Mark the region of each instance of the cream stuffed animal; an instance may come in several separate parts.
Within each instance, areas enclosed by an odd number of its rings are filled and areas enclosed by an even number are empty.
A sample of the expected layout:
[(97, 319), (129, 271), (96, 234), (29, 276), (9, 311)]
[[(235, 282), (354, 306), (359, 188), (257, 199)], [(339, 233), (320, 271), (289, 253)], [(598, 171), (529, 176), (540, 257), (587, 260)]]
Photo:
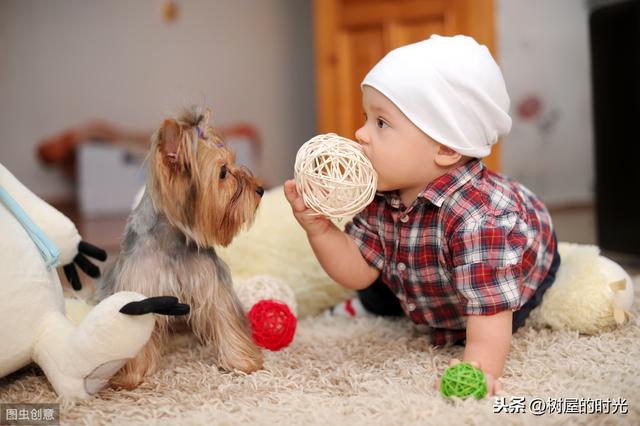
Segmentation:
[[(326, 275), (317, 261), (302, 229), (295, 220), (280, 186), (265, 192), (253, 226), (235, 238), (228, 247), (218, 249), (218, 253), (229, 266), (235, 280), (244, 281), (256, 275), (267, 274), (282, 280), (292, 288), (298, 303), (300, 317), (314, 315), (343, 300), (351, 294), (337, 285)], [(627, 321), (633, 300), (633, 282), (629, 276), (618, 264), (600, 255), (598, 247), (593, 246), (559, 243), (561, 263), (554, 285), (546, 292), (542, 304), (531, 313), (532, 325), (556, 329), (567, 328), (587, 334), (592, 334), (621, 325)]]
[(634, 293), (633, 281), (627, 272), (618, 264), (601, 254), (597, 246), (565, 243), (559, 243), (558, 249), (561, 257), (561, 265), (557, 273), (555, 282), (547, 291), (540, 306), (532, 311), (530, 318), (532, 325), (538, 327), (547, 326), (553, 329), (570, 329), (589, 335), (624, 324), (630, 316)]
[(284, 282), (293, 290), (297, 304), (299, 318), (317, 314), (354, 294), (338, 285), (325, 273), (315, 257), (306, 237), (304, 230), (298, 225), (284, 196), (283, 187), (279, 186), (265, 192), (252, 227), (238, 235), (228, 247), (216, 247), (217, 254), (229, 265), (235, 283), (239, 284), (258, 275), (268, 275)]
[[(172, 315), (182, 315), (189, 312), (189, 308), (173, 297), (147, 298), (140, 293), (126, 292), (116, 293), (92, 309), (77, 327), (65, 317), (65, 304), (62, 288), (55, 267), (58, 254), (60, 263), (69, 265), (78, 260), (79, 233), (70, 220), (28, 190), (0, 163), (0, 290), (0, 378), (34, 361), (40, 366), (57, 393), (67, 399), (86, 398), (104, 388), (110, 379), (128, 359), (133, 358), (150, 338), (155, 322), (153, 313)], [(86, 267), (86, 258), (78, 262)]]

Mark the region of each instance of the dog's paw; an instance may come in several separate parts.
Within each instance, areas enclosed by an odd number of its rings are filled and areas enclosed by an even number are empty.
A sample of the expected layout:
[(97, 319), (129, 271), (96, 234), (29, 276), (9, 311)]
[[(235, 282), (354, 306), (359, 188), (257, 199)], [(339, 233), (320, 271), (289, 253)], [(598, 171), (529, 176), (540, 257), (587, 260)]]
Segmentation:
[(253, 345), (253, 347), (247, 348), (243, 351), (233, 351), (232, 353), (220, 354), (223, 356), (220, 360), (220, 367), (225, 370), (230, 371), (237, 370), (249, 374), (263, 368), (264, 362), (262, 351), (257, 346)]
[(115, 375), (109, 380), (109, 384), (112, 389), (119, 389), (132, 390), (136, 389), (139, 385), (143, 383), (144, 379), (144, 375), (136, 372), (126, 371), (126, 369), (122, 369)]
[(260, 354), (259, 359), (246, 359), (242, 361), (245, 361), (238, 364), (234, 368), (248, 374), (252, 373), (259, 370), (263, 368), (264, 364), (262, 356)]

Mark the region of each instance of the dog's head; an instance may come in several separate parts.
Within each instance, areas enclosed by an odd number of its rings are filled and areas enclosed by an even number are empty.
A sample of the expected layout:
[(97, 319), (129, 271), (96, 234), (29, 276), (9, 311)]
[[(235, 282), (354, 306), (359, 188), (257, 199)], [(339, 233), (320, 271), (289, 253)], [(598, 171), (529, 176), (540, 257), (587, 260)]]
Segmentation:
[(251, 223), (264, 191), (259, 182), (246, 167), (236, 165), (234, 153), (208, 123), (209, 110), (202, 112), (194, 108), (183, 112), (178, 118), (167, 118), (153, 136), (149, 160), (150, 165), (148, 187), (155, 208), (166, 215), (168, 220), (199, 246), (228, 245), (242, 227)]

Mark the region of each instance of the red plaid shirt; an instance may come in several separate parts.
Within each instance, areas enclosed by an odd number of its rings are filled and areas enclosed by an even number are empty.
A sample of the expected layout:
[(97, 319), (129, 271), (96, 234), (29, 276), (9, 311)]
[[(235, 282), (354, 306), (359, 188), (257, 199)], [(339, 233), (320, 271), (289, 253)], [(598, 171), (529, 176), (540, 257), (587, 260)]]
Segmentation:
[(433, 328), (432, 341), (435, 345), (453, 343), (466, 337), (466, 316), (471, 315), (491, 315), (508, 309), (516, 310), (529, 300), (546, 276), (552, 262), (555, 246), (550, 215), (544, 205), (525, 187), (485, 168), (482, 162), (475, 159), (435, 179), (423, 190), (412, 205), (405, 209), (396, 192), (378, 194), (372, 203), (346, 225), (345, 231), (353, 237), (366, 261), (381, 272), (382, 280), (398, 298), (405, 313), (416, 323), (424, 323)]

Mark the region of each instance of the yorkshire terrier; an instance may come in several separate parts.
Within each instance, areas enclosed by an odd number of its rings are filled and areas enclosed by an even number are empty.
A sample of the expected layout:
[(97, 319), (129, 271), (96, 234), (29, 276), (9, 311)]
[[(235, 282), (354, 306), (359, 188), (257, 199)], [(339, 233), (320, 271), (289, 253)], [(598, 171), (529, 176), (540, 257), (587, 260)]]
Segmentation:
[[(97, 284), (96, 298), (100, 300), (118, 291), (137, 291), (149, 297), (172, 295), (191, 306), (186, 323), (201, 343), (211, 346), (217, 366), (225, 370), (255, 371), (263, 367), (262, 353), (253, 342), (248, 322), (233, 288), (228, 266), (215, 254), (214, 245), (227, 246), (241, 229), (252, 222), (264, 190), (248, 168), (235, 165), (235, 154), (208, 124), (209, 111), (202, 112), (194, 108), (184, 112), (176, 119), (166, 119), (153, 137), (148, 159), (149, 169), (147, 184), (143, 197), (128, 219), (119, 256)], [(157, 317), (157, 325), (152, 338), (137, 357), (129, 361), (111, 380), (111, 386), (133, 389), (158, 367), (169, 333), (175, 329), (177, 317)]]

